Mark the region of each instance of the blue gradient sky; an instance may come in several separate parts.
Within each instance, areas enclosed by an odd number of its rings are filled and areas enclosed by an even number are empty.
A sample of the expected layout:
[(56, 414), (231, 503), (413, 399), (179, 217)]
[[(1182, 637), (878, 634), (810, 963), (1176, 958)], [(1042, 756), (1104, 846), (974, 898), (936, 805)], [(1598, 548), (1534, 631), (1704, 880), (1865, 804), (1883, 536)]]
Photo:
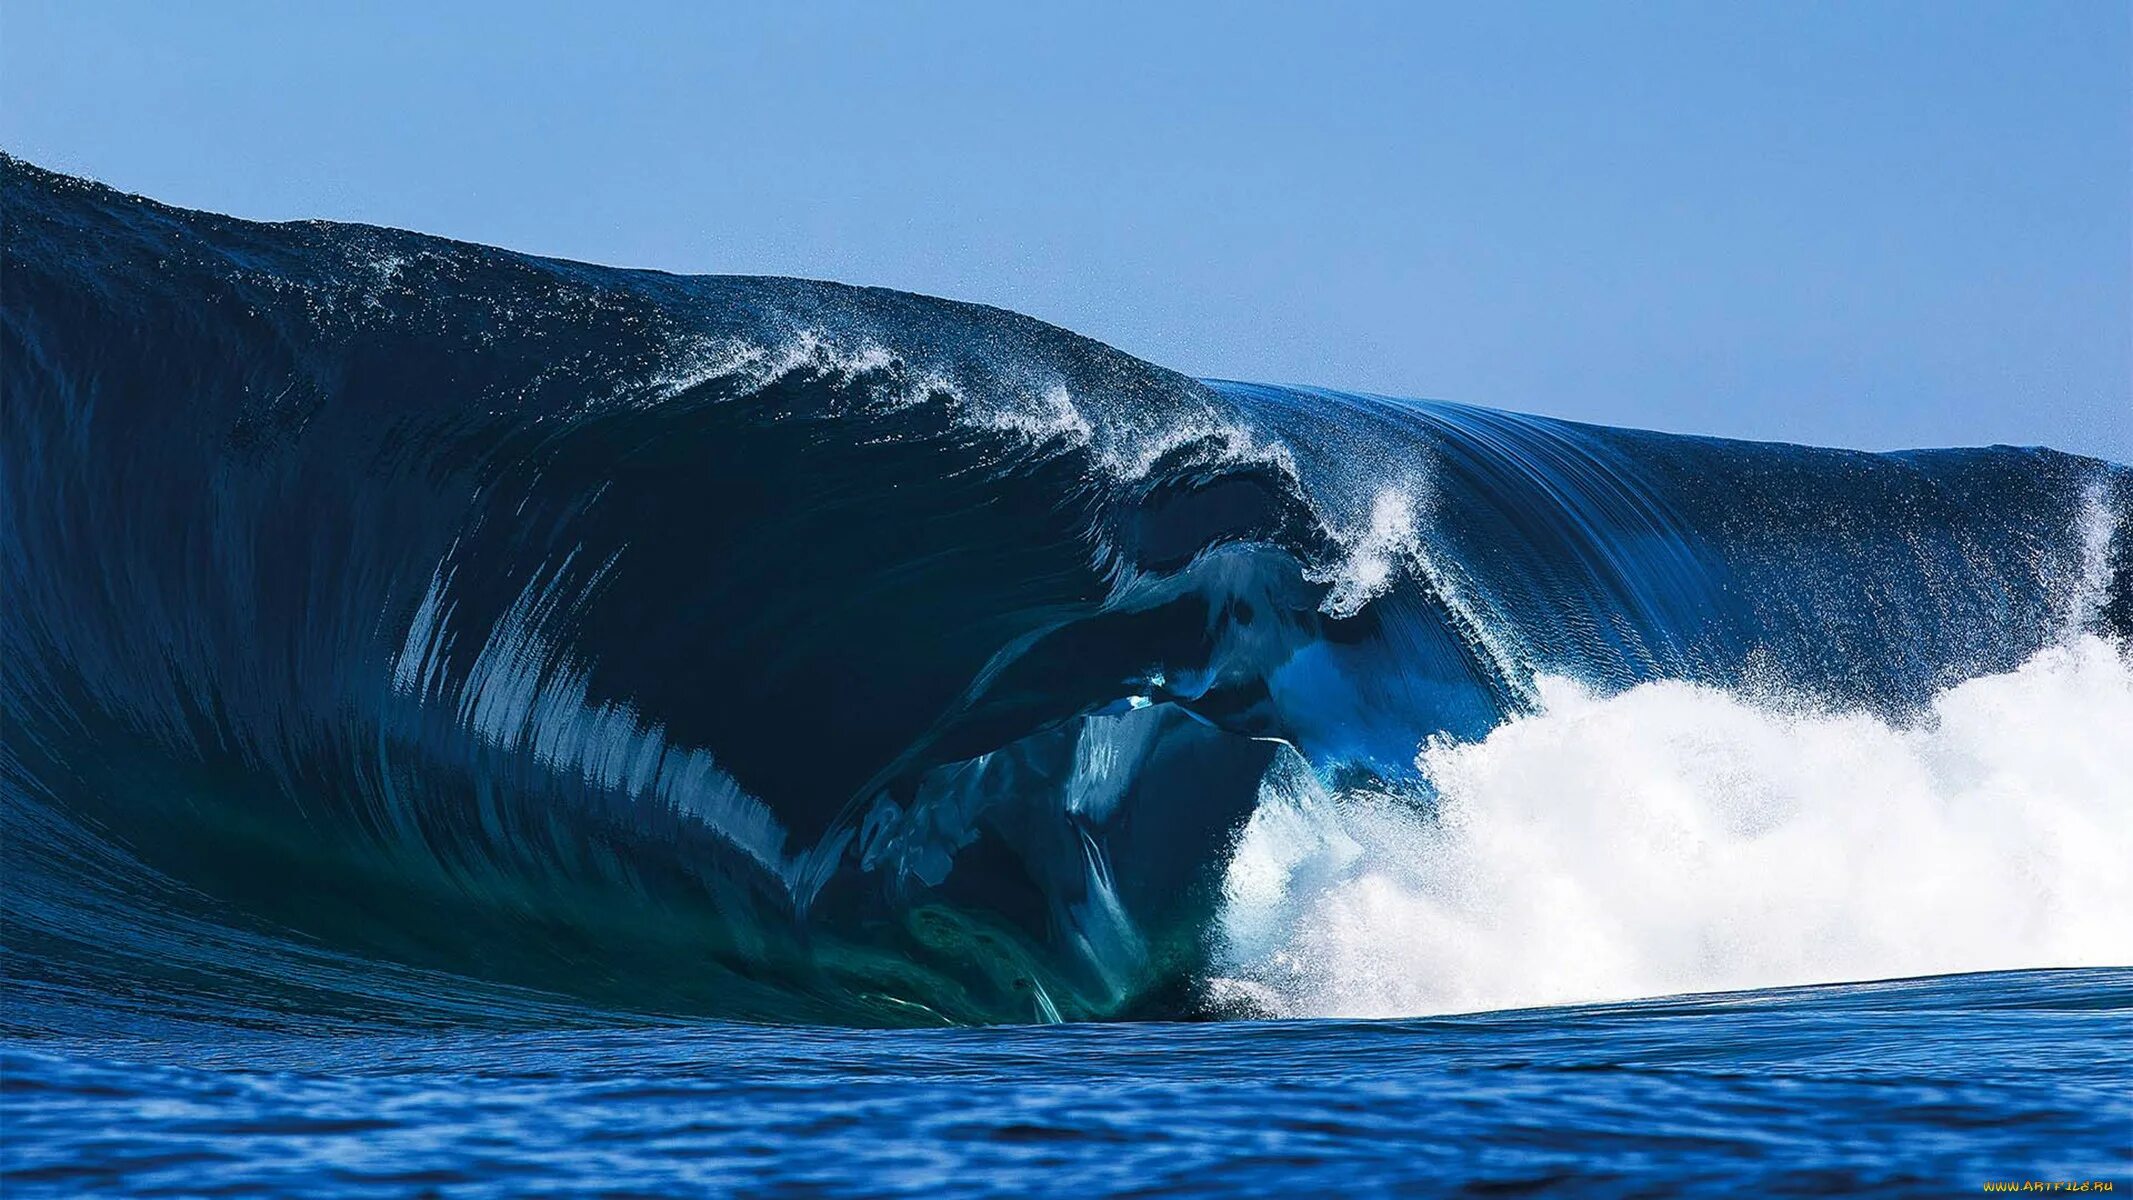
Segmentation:
[(758, 272), (827, 277), (979, 300), (1028, 312), (1192, 373), (1451, 398), (1617, 424), (1859, 446), (2035, 441), (2133, 460), (2133, 9), (2119, 0), (2073, 3), (1434, 6), (1417, 4), (1169, 8), (1004, 5), (63, 4), (10, 0), (0, 10), (0, 144), (35, 161), (183, 204), (263, 218), (330, 217), (398, 225), (555, 255), (692, 272)]

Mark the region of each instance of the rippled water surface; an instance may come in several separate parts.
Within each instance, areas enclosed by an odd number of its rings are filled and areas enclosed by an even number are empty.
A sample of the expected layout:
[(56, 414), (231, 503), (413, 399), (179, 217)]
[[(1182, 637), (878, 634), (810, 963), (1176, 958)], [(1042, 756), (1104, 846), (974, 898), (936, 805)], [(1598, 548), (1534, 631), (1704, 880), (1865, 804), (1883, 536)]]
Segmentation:
[(2133, 970), (2091, 970), (1978, 975), (1423, 1020), (1051, 1026), (977, 1030), (871, 1031), (712, 1025), (547, 1032), (306, 1032), (145, 1029), (118, 1039), (42, 1036), (17, 1027), (5, 1048), (4, 1187), (10, 1197), (94, 1194), (432, 1196), (751, 1194), (1336, 1194), (1572, 1188), (1586, 1194), (1904, 1191), (1921, 1195), (1978, 1194), (1985, 1181), (2103, 1179), (2127, 1188), (2133, 1123)]

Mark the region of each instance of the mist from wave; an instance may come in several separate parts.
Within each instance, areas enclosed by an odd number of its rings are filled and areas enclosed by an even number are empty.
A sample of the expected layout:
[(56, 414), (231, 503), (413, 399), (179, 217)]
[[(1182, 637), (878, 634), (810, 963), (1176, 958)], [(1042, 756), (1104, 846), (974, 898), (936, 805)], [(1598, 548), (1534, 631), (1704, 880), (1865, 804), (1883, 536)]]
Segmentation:
[(1559, 676), (1540, 681), (1541, 708), (1474, 742), (1435, 738), (1418, 752), (1419, 793), (1326, 789), (1301, 768), (1276, 773), (1239, 839), (1226, 874), (1217, 987), (1244, 1005), (1281, 1016), (1408, 1016), (1985, 970), (2133, 963), (2133, 879), (2123, 857), (2133, 842), (2133, 775), (2124, 770), (2123, 737), (2133, 726), (2133, 668), (2114, 645), (2085, 634), (2043, 651), (2014, 671), (1972, 679), (1944, 690), (1911, 722), (1674, 681), (1650, 682), (1609, 697)]

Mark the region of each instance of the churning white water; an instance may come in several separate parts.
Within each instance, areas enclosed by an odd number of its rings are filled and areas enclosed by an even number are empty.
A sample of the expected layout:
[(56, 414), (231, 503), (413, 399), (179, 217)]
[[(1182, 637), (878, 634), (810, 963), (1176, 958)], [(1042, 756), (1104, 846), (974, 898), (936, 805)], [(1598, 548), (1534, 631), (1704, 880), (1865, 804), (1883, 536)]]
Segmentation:
[(1938, 694), (1926, 719), (1898, 728), (1870, 715), (1786, 710), (1708, 687), (1661, 681), (1603, 698), (1565, 680), (1543, 680), (1539, 714), (1509, 722), (1478, 743), (1425, 745), (1416, 763), (1438, 798), (1434, 810), (1395, 795), (1323, 792), (1299, 766), (1275, 773), (1227, 866), (1218, 988), (1276, 1014), (1296, 1016), (1412, 1015), (1988, 969), (2133, 963), (2133, 667), (2106, 641), (2084, 636), (2044, 651), (2014, 672), (1972, 679)]

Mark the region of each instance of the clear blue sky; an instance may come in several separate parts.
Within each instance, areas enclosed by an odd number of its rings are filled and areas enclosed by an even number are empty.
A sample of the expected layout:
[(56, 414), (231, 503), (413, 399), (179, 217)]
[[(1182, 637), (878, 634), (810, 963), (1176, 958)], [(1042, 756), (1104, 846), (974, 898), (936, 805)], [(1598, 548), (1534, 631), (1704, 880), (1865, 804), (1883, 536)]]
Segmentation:
[(1620, 424), (1869, 447), (2036, 441), (2133, 461), (2133, 7), (2120, 0), (2067, 3), (1164, 6), (973, 4), (91, 4), (8, 0), (0, 9), (0, 144), (35, 161), (182, 204), (262, 218), (329, 217), (390, 224), (574, 258), (686, 272), (795, 273), (1003, 304), (1196, 374), (1429, 395)]

